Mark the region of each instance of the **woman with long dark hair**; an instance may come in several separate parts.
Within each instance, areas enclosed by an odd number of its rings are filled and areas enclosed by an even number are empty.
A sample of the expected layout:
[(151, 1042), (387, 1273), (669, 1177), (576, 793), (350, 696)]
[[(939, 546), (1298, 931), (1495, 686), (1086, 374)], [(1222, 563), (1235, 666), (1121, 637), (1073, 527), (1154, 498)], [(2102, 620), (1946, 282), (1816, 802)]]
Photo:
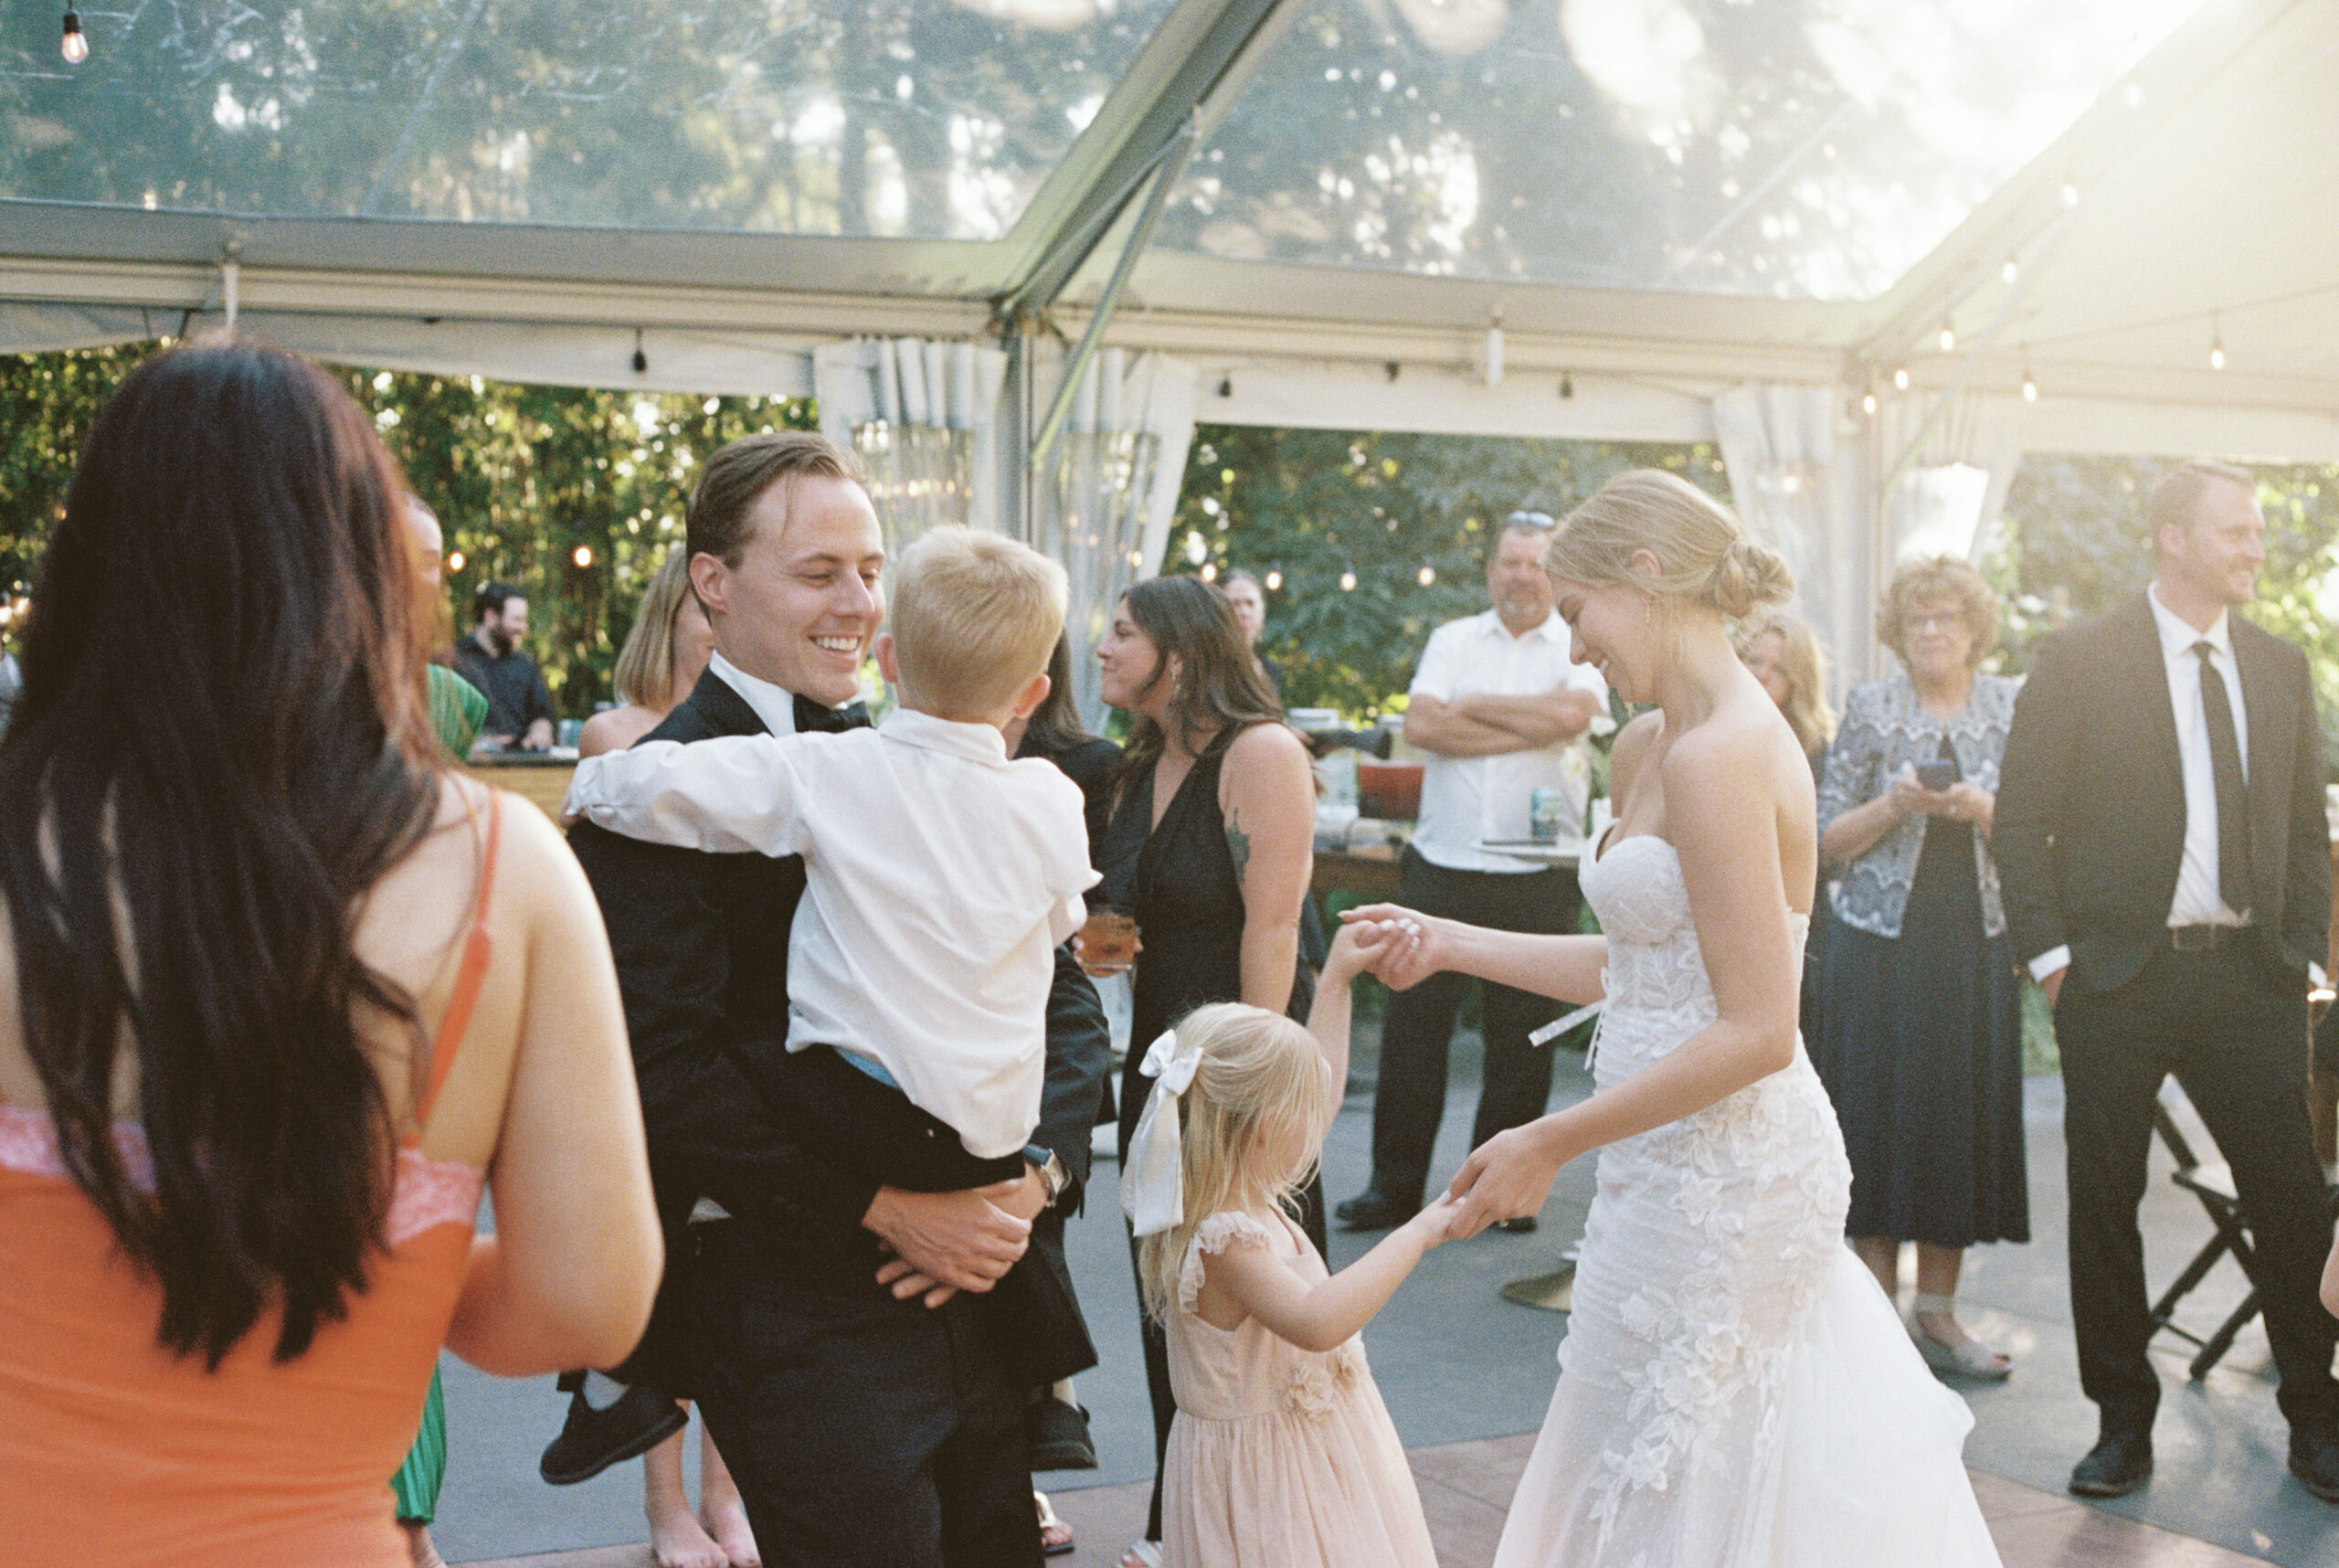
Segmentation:
[[(135, 370), (100, 417), (42, 567), (23, 698), (0, 762), (0, 1511), (14, 1540), (56, 1543), (110, 1564), (302, 1562), (402, 1568), (408, 1557), (386, 1481), (407, 1447), (441, 1342), (489, 1372), (522, 1376), (620, 1359), (644, 1325), (661, 1255), (613, 972), (587, 887), (543, 816), (454, 775), (439, 754), (424, 708), (425, 593), (395, 471), (362, 413), (328, 376), (285, 354), (226, 343), (172, 350)], [(482, 1184), (492, 1182), (498, 1234), (471, 1233)]]
[[(1134, 913), (1140, 946), (1135, 969), (1130, 1049), (1120, 1088), (1119, 1142), (1124, 1158), (1150, 1086), (1140, 1070), (1149, 1044), (1198, 1005), (1238, 1001), (1306, 1020), (1313, 979), (1299, 959), (1301, 913), (1312, 869), (1314, 782), (1305, 745), (1286, 725), (1222, 591), (1192, 577), (1156, 577), (1130, 588), (1098, 650), (1103, 699), (1130, 715), (1127, 749), (1099, 864), (1104, 875), (1096, 901)], [(1161, 1328), (1148, 1318), (1141, 1327), (1158, 1437), (1156, 1482), (1145, 1540), (1131, 1553), (1137, 1562), (1161, 1539), (1159, 1461), (1174, 1412)], [(1309, 1177), (1301, 1221), (1320, 1253), (1325, 1246), (1320, 1177)]]

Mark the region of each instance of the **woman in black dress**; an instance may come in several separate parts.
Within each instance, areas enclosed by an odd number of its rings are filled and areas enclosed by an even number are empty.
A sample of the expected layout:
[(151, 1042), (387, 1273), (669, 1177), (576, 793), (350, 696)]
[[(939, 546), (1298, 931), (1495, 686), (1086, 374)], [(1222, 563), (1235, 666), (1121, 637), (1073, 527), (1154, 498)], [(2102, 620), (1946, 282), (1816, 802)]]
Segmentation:
[(1906, 671), (1852, 691), (1819, 790), (1820, 855), (1838, 877), (1815, 1061), (1835, 1103), (1854, 1175), (1847, 1232), (1889, 1296), (1897, 1289), (1900, 1244), (1916, 1242), (1918, 1267), (1913, 1311), (1917, 1345), (1936, 1370), (2002, 1379), (2011, 1365), (1957, 1322), (1953, 1300), (1964, 1248), (1980, 1242), (2028, 1240), (2022, 1110), (2019, 983), (1989, 845), (1998, 775), (2018, 683), (1976, 671), (1996, 634), (1997, 605), (1977, 572), (1959, 559), (1907, 562), (1895, 575), (1879, 618), (1879, 638), (1900, 655)]
[[(1307, 751), (1264, 683), (1223, 593), (1182, 575), (1139, 583), (1121, 600), (1098, 653), (1102, 698), (1131, 717), (1128, 746), (1099, 865), (1105, 879), (1094, 901), (1134, 913), (1138, 929), (1130, 1047), (1119, 1093), (1119, 1146), (1124, 1157), (1150, 1086), (1138, 1070), (1151, 1041), (1204, 1002), (1238, 1001), (1306, 1019), (1313, 979), (1298, 959), (1301, 915), (1312, 867), (1314, 783)], [(1160, 1541), (1159, 1462), (1174, 1411), (1160, 1328), (1148, 1319), (1141, 1325), (1157, 1432), (1157, 1470), (1146, 1542)], [(1325, 1245), (1320, 1181), (1310, 1181), (1301, 1221), (1319, 1252)]]

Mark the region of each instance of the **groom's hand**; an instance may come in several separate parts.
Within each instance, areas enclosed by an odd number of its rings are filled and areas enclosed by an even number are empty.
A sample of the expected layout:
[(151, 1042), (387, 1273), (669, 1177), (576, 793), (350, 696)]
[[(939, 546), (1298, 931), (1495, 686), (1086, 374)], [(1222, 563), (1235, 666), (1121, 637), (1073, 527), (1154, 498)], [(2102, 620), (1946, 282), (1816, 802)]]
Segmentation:
[(955, 1192), (924, 1193), (881, 1186), (864, 1216), (863, 1226), (878, 1235), (895, 1255), (878, 1273), (878, 1282), (902, 1300), (923, 1294), (927, 1307), (937, 1307), (958, 1291), (988, 1292), (1021, 1256), (1029, 1243), (1031, 1224), (1001, 1205), (1013, 1203), (1032, 1179)]

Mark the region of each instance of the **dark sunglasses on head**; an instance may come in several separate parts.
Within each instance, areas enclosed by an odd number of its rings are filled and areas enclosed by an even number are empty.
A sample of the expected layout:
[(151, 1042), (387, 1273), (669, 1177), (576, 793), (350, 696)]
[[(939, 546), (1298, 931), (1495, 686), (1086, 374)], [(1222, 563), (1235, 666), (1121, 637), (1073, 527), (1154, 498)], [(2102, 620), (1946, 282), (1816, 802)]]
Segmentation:
[(1509, 514), (1505, 520), (1505, 527), (1525, 526), (1547, 531), (1556, 528), (1556, 521), (1551, 514), (1540, 511), (1519, 510)]

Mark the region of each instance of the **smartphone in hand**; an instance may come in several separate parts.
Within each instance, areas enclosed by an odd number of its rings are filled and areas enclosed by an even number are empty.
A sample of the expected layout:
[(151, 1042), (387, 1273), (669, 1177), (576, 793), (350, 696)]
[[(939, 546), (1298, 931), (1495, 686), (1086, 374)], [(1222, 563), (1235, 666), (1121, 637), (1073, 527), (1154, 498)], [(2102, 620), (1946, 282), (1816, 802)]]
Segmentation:
[(1938, 792), (1946, 789), (1960, 780), (1962, 771), (1957, 762), (1950, 758), (1916, 764), (1915, 776), (1919, 784), (1926, 789)]

